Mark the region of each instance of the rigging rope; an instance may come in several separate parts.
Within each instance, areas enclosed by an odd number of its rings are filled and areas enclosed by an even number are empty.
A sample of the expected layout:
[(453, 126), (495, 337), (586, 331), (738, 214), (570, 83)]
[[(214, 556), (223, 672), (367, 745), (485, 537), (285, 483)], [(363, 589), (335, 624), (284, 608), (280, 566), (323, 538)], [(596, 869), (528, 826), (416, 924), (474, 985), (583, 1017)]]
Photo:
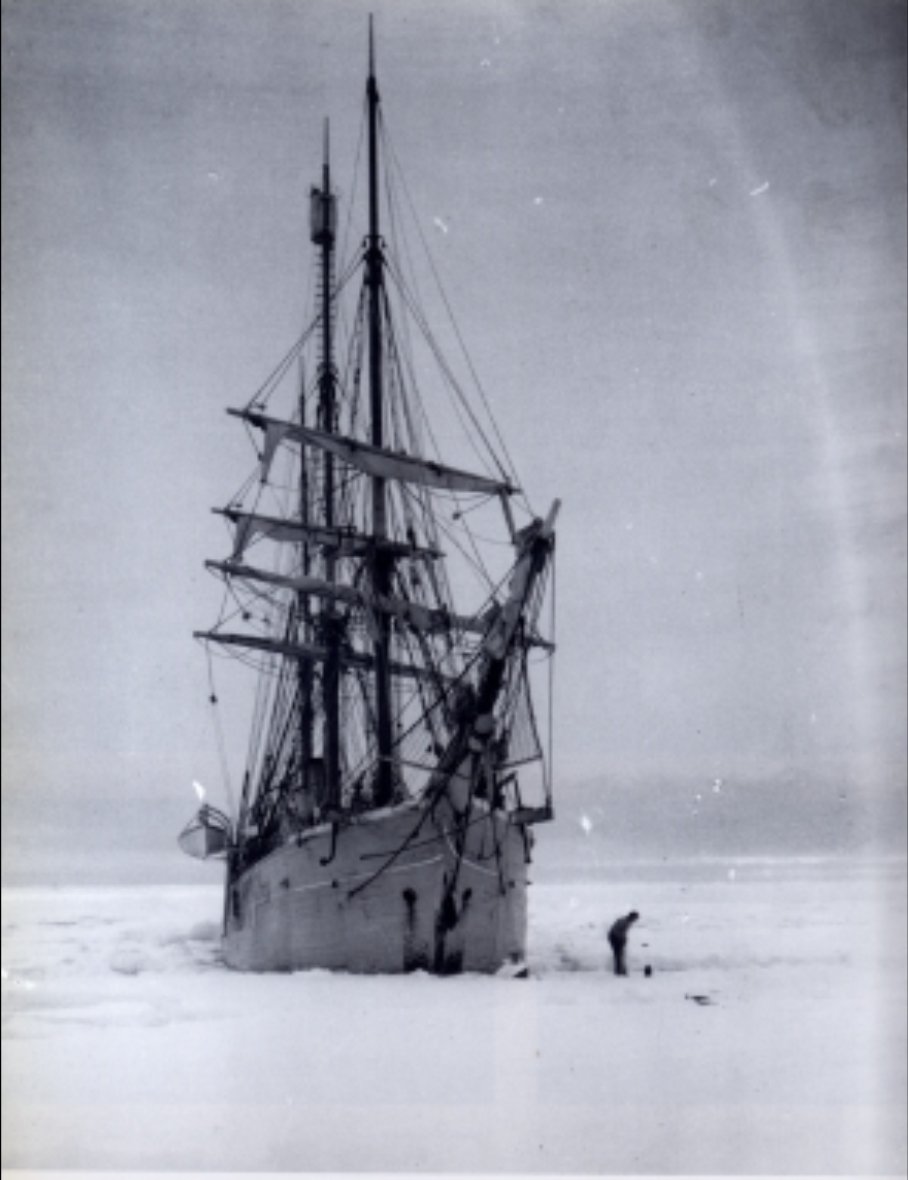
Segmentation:
[[(244, 406), (244, 410), (248, 411), (256, 405), (265, 405), (309, 340), (320, 326), (322, 317), (320, 311), (302, 333)], [(359, 268), (360, 259), (357, 255), (351, 262), (339, 280), (335, 284), (334, 299), (336, 299), (342, 290)]]
[[(476, 387), (486, 411), (497, 441), (515, 479), (520, 483), (516, 466), (509, 452), (488, 399), (463, 338), (443, 286), (422, 228), (399, 161), (386, 129), (383, 124), (383, 140), (388, 155), (394, 166), (399, 179), (428, 262), (452, 326)], [(503, 476), (507, 477), (507, 473), (501, 465), (493, 451), (493, 456), (500, 469)], [(527, 508), (533, 514), (525, 495), (522, 497)]]
[(405, 284), (403, 276), (388, 258), (386, 268), (396, 287), (402, 300), (420, 331), (449, 387), (455, 395), (460, 406), (471, 422), (475, 432), (485, 445), (488, 456), (483, 456), (477, 448), (469, 431), (465, 432), (470, 443), (485, 470), (490, 471), (488, 460), (491, 456), (491, 464), (501, 478), (508, 482), (512, 473), (507, 471), (488, 439), (487, 435), (448, 363), (426, 317)]
[(228, 803), (228, 810), (232, 821), (236, 824), (237, 816), (235, 800), (230, 774), (224, 734), (218, 709), (218, 698), (215, 688), (213, 670), (210, 649), (206, 648), (208, 681), (209, 685), (209, 703), (211, 707), (212, 722), (215, 733), (223, 784)]

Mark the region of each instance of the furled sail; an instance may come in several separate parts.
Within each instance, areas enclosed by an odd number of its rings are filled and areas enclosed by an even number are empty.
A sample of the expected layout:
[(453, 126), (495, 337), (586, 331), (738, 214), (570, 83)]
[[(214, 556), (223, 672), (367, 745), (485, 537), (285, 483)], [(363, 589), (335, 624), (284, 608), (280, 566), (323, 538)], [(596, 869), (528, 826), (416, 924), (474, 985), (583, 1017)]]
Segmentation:
[[(216, 631), (193, 631), (194, 638), (230, 646), (239, 646), (270, 653), (284, 655), (302, 661), (324, 662), (329, 659), (329, 650), (324, 646), (255, 635)], [(392, 676), (435, 682), (453, 680), (433, 667), (390, 661), (390, 669)], [(373, 670), (376, 662), (371, 654), (345, 647), (338, 654), (339, 663), (344, 667)]]
[(238, 416), (264, 430), (265, 440), (262, 455), (262, 479), (266, 477), (277, 448), (285, 440), (296, 441), (322, 449), (368, 475), (399, 480), (430, 488), (495, 495), (513, 495), (519, 490), (507, 480), (498, 480), (403, 453), (398, 453), (345, 436), (328, 433), (250, 411), (229, 410), (231, 414)]
[(206, 567), (232, 576), (282, 587), (385, 612), (421, 631), (430, 632), (448, 631), (453, 629), (484, 634), (488, 627), (482, 620), (467, 616), (456, 615), (446, 610), (431, 608), (421, 604), (389, 596), (374, 596), (357, 588), (306, 576), (292, 576), (229, 562), (206, 561)]
[(344, 557), (364, 557), (378, 548), (394, 557), (417, 557), (432, 559), (442, 556), (441, 551), (387, 539), (380, 539), (348, 529), (329, 527), (257, 513), (228, 509), (214, 509), (217, 513), (226, 517), (235, 525), (233, 560), (238, 560), (257, 537), (264, 536), (271, 540), (298, 544), (308, 541), (325, 547)]

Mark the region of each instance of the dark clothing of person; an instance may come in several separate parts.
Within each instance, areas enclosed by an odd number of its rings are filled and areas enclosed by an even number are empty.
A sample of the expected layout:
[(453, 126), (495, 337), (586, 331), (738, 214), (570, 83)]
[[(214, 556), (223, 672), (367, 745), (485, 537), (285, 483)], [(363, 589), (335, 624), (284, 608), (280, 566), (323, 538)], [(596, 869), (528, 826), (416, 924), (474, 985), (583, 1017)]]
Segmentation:
[(616, 975), (627, 975), (625, 954), (628, 933), (630, 928), (637, 919), (637, 915), (633, 913), (615, 921), (608, 933), (608, 939), (614, 956), (614, 971)]

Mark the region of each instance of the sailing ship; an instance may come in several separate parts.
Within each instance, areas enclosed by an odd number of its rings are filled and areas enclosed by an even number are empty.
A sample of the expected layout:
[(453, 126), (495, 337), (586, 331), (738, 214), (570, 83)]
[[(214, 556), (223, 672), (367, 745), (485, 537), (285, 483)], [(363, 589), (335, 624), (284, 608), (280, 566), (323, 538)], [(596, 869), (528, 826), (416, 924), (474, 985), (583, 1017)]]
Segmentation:
[[(543, 517), (530, 512), (481, 386), (478, 411), (442, 353), (417, 301), (394, 236), (400, 210), (391, 197), (397, 162), (382, 118), (370, 21), (364, 128), (367, 139), (367, 231), (340, 266), (337, 196), (332, 182), (326, 125), (321, 181), (310, 192), (310, 233), (315, 261), (314, 308), (308, 327), (246, 406), (229, 410), (249, 432), (256, 450), (255, 473), (221, 512), (233, 543), (229, 558), (205, 563), (224, 584), (224, 606), (215, 626), (196, 634), (212, 655), (231, 655), (253, 666), (259, 680), (241, 797), (229, 812), (204, 803), (179, 838), (185, 852), (226, 860), (222, 953), (229, 967), (252, 971), (322, 969), (391, 973), (421, 969), (435, 973), (521, 971), (526, 949), (528, 872), (535, 824), (553, 818), (550, 745), (540, 733), (537, 698), (548, 689), (554, 648), (553, 567), (557, 500)], [(415, 370), (427, 357), (476, 454), (471, 467), (443, 459)], [(492, 568), (482, 550), (489, 540), (503, 569)], [(289, 385), (290, 407), (281, 414), (273, 406)]]

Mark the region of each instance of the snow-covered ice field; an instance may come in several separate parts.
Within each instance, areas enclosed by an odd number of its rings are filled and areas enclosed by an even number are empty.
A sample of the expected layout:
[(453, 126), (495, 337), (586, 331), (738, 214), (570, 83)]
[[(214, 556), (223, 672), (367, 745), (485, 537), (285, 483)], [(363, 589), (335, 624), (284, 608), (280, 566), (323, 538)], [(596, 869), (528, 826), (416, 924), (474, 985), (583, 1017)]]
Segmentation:
[[(345, 977), (322, 972), (246, 977), (222, 968), (218, 947), (220, 892), (216, 886), (4, 890), (3, 899), (3, 1166), (9, 1168), (350, 1171), (446, 1171), (866, 1174), (905, 1171), (905, 862), (806, 859), (693, 862), (615, 867), (598, 880), (537, 882), (531, 890), (530, 978)], [(613, 917), (633, 907), (641, 911), (626, 979), (611, 975), (604, 932)]]

